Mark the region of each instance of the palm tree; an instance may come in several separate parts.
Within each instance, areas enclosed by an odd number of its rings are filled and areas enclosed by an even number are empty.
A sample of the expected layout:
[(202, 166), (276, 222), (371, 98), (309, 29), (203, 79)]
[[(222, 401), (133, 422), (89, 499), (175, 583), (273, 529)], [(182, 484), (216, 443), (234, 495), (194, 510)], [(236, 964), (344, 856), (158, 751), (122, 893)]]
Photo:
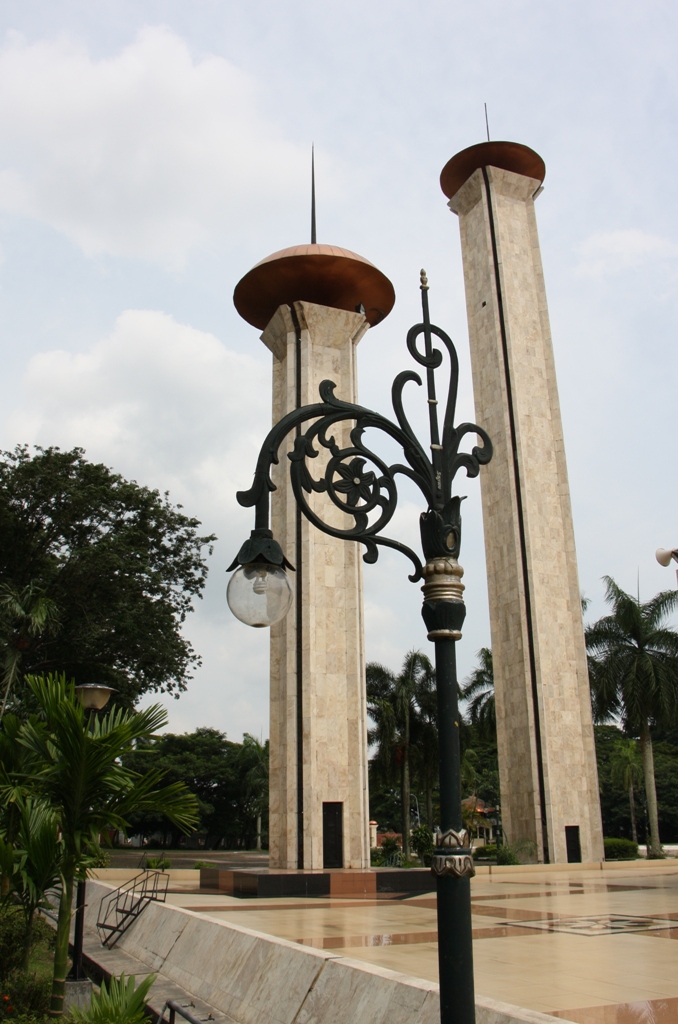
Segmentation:
[(433, 832), (433, 793), (438, 775), (439, 760), (437, 713), (437, 696), (435, 670), (431, 667), (431, 671), (424, 672), (418, 677), (415, 687), (415, 714), (412, 719), (410, 753), (417, 777), (423, 781), (425, 797), (425, 815), (428, 828)]
[(34, 640), (45, 634), (55, 632), (59, 624), (59, 616), (55, 602), (45, 595), (44, 591), (32, 582), (20, 590), (11, 584), (5, 583), (0, 586), (0, 642), (5, 648), (1, 656), (0, 681), (2, 688), (2, 702), (0, 708), (0, 721), (2, 719), (13, 688), (20, 675), (20, 666), (24, 654)]
[(630, 738), (622, 738), (615, 745), (610, 763), (612, 783), (627, 791), (629, 799), (632, 834), (633, 842), (638, 843), (635, 808), (634, 787), (641, 784), (643, 776), (637, 741)]
[(612, 607), (612, 612), (586, 629), (594, 720), (599, 724), (619, 718), (626, 734), (639, 735), (649, 821), (650, 837), (648, 857), (661, 857), (651, 728), (658, 723), (674, 723), (678, 709), (678, 632), (664, 624), (667, 615), (678, 607), (678, 591), (664, 591), (645, 603), (623, 591), (610, 576), (605, 576), (606, 600)]
[(0, 842), (3, 846), (3, 873), (9, 882), (7, 895), (18, 901), (24, 915), (24, 936), (22, 968), (28, 970), (30, 953), (33, 941), (33, 925), (36, 911), (40, 908), (51, 908), (46, 893), (60, 882), (63, 853), (63, 842), (59, 835), (58, 820), (51, 808), (43, 802), (29, 797), (19, 802), (19, 825), (15, 847), (0, 835)]
[(410, 779), (412, 730), (420, 710), (417, 696), (432, 690), (435, 671), (428, 657), (417, 651), (411, 651), (406, 655), (400, 672), (397, 676), (384, 666), (374, 662), (367, 665), (367, 697), (368, 711), (376, 726), (368, 734), (369, 741), (377, 746), (376, 761), (386, 778), (392, 776), (395, 763), (400, 769), (402, 852), (404, 859), (409, 859), (410, 808), (411, 794)]
[(468, 677), (462, 689), (462, 696), (468, 703), (467, 711), (471, 725), (476, 727), (481, 737), (492, 738), (496, 735), (496, 711), (494, 685), (492, 650), (484, 646), (477, 653), (479, 664)]
[(247, 768), (245, 776), (245, 784), (246, 794), (251, 803), (256, 816), (256, 849), (261, 850), (262, 816), (268, 804), (269, 798), (269, 740), (263, 744), (251, 734), (244, 733), (240, 756), (243, 763)]
[(124, 766), (121, 760), (139, 740), (148, 740), (166, 724), (166, 712), (157, 705), (135, 713), (115, 707), (88, 726), (83, 709), (76, 697), (73, 684), (66, 684), (65, 676), (29, 677), (25, 678), (40, 709), (40, 718), (32, 717), (21, 729), (17, 741), (34, 756), (34, 774), (24, 782), (27, 792), (45, 801), (57, 817), (63, 843), (61, 870), (62, 891), (59, 903), (50, 1016), (62, 1016), (74, 882), (86, 878), (86, 872), (99, 848), (99, 834), (107, 828), (125, 829), (133, 812), (160, 812), (184, 831), (190, 831), (197, 823), (197, 800), (181, 782), (158, 788), (164, 772), (152, 768), (141, 775)]

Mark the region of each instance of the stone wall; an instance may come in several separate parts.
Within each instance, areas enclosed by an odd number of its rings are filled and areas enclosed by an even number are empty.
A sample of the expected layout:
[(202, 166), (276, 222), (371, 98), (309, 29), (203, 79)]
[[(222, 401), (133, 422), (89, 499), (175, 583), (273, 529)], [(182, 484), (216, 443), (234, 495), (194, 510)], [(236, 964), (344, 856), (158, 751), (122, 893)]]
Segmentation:
[(481, 472), (481, 482), (497, 716), (497, 731), (503, 822), (509, 841), (531, 840), (541, 861), (567, 862), (566, 826), (578, 826), (582, 861), (599, 861), (603, 854), (597, 775), (573, 525), (554, 360), (534, 206), (540, 182), (509, 170), (487, 167), (487, 182), (477, 169), (448, 203), (459, 216), (473, 377), (476, 421), (487, 430), (495, 447), (492, 462)]
[[(122, 937), (116, 946), (139, 961), (139, 975), (151, 971), (158, 974), (157, 986), (166, 986), (168, 980), (223, 1014), (234, 1024), (439, 1024), (438, 985), (332, 953), (303, 946), (229, 923), (212, 920), (192, 912), (162, 904), (150, 904)], [(563, 1024), (550, 1015), (515, 1007), (481, 997), (477, 998), (477, 1024)], [(95, 929), (100, 899), (111, 891), (111, 887), (91, 880), (88, 889), (85, 926), (88, 932)]]
[[(270, 710), (270, 867), (312, 870), (323, 869), (323, 802), (341, 803), (343, 815), (343, 868), (369, 868), (366, 698), (361, 546), (320, 532), (298, 510), (290, 481), (288, 453), (296, 440), (291, 433), (271, 474), (276, 487), (271, 500), (271, 527), (296, 573), (289, 574), (294, 587), (301, 592), (301, 616), (297, 624), (297, 603), (284, 620), (271, 627)], [(318, 403), (320, 382), (326, 378), (336, 383), (336, 397), (348, 402), (357, 402), (356, 346), (369, 327), (364, 315), (299, 301), (293, 307), (280, 306), (261, 337), (273, 356), (273, 423), (300, 405)], [(344, 529), (354, 526), (354, 520), (335, 507), (325, 493), (308, 495), (309, 504), (327, 524)], [(298, 667), (301, 671), (303, 864), (298, 861)], [(329, 456), (326, 448), (316, 443), (317, 457), (308, 461), (310, 470), (316, 480), (321, 477)], [(350, 443), (350, 423), (335, 425), (331, 433), (340, 447)], [(298, 651), (298, 625), (301, 632)]]

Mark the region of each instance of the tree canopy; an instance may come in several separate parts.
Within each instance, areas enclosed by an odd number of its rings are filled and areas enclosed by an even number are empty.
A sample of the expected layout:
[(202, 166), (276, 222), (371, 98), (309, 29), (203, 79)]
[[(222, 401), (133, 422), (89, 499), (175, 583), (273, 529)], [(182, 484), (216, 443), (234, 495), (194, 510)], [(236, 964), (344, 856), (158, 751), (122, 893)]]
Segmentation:
[[(199, 798), (200, 829), (205, 835), (206, 848), (222, 845), (229, 849), (249, 849), (255, 847), (257, 836), (257, 818), (264, 817), (263, 830), (267, 834), (268, 800), (268, 740), (263, 743), (246, 733), (242, 743), (229, 741), (223, 733), (209, 727), (200, 727), (195, 732), (179, 735), (166, 733), (147, 744), (140, 745), (126, 756), (124, 764), (141, 773), (154, 769), (162, 769), (168, 782), (183, 782)], [(158, 832), (164, 835), (169, 845), (176, 845), (181, 833), (160, 815), (146, 814), (134, 817), (132, 831), (150, 836)]]
[(0, 635), (6, 674), (63, 672), (78, 683), (99, 682), (118, 689), (117, 701), (131, 706), (146, 691), (175, 692), (183, 691), (200, 659), (181, 632), (181, 625), (205, 586), (207, 569), (204, 551), (215, 538), (198, 534), (199, 521), (186, 515), (163, 494), (123, 478), (104, 465), (87, 462), (83, 449), (36, 448), (32, 454), (26, 446), (18, 446), (13, 452), (0, 452), (0, 582), (4, 591), (0, 609)]
[[(99, 837), (107, 828), (126, 829), (133, 812), (160, 812), (186, 833), (197, 823), (197, 799), (180, 781), (161, 786), (164, 772), (153, 766), (139, 774), (123, 764), (124, 757), (138, 742), (151, 741), (157, 730), (166, 724), (166, 712), (157, 705), (137, 713), (112, 706), (106, 714), (89, 719), (74, 691), (63, 675), (26, 678), (39, 712), (22, 723), (13, 715), (6, 715), (0, 728), (0, 836), (3, 841), (3, 873), (9, 868), (19, 896), (28, 884), (26, 908), (31, 909), (40, 904), (39, 884), (52, 884), (56, 873), (61, 880), (50, 1016), (62, 1015), (74, 886), (75, 879), (83, 879), (99, 849)], [(22, 873), (19, 886), (14, 880), (17, 873), (7, 861), (7, 846), (15, 845), (27, 828), (32, 835), (33, 847), (23, 851), (33, 864), (32, 873)], [(32, 878), (35, 894), (31, 894), (29, 882)], [(38, 842), (42, 831), (45, 841)]]
[(612, 612), (586, 628), (586, 635), (594, 719), (600, 724), (619, 718), (627, 735), (639, 735), (640, 741), (650, 834), (650, 856), (660, 857), (661, 851), (652, 737), (651, 730), (657, 726), (671, 727), (678, 719), (678, 632), (665, 624), (666, 616), (678, 607), (678, 591), (664, 591), (644, 603), (623, 591), (611, 577), (605, 576), (606, 598)]

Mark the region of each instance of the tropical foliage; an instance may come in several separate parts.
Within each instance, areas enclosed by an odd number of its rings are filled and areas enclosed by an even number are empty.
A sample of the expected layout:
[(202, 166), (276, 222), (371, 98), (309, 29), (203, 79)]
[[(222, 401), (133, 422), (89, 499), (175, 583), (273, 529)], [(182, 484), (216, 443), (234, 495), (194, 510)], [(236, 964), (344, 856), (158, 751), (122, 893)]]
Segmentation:
[[(1, 727), (5, 738), (0, 743), (0, 806), (4, 807), (1, 830), (5, 853), (11, 843), (19, 857), (21, 884), (16, 885), (16, 861), (5, 887), (29, 909), (37, 890), (37, 871), (43, 870), (43, 883), (50, 871), (58, 870), (61, 888), (58, 915), (50, 1013), (58, 1016), (62, 1011), (74, 886), (98, 857), (100, 835), (109, 828), (126, 830), (132, 812), (160, 811), (188, 832), (197, 822), (197, 801), (181, 782), (160, 786), (164, 772), (151, 766), (142, 775), (121, 762), (137, 742), (150, 740), (166, 722), (165, 710), (156, 706), (134, 713), (115, 707), (89, 724), (71, 683), (67, 684), (65, 677), (28, 677), (27, 683), (38, 712), (22, 725), (14, 715), (6, 715)], [(28, 843), (21, 847), (22, 831), (31, 826), (31, 817), (40, 824), (35, 839), (44, 833), (44, 847), (37, 851), (29, 872), (26, 865), (32, 857)], [(50, 864), (50, 855), (57, 855), (57, 864)], [(57, 836), (53, 830), (53, 821), (59, 827)], [(10, 867), (6, 857), (3, 871)]]
[(610, 576), (604, 578), (607, 600), (612, 612), (586, 628), (586, 636), (594, 718), (599, 724), (618, 720), (627, 736), (639, 736), (650, 837), (648, 856), (662, 856), (660, 841), (652, 732), (657, 726), (671, 727), (678, 719), (678, 632), (666, 625), (666, 617), (678, 607), (678, 591), (661, 592), (646, 603), (625, 593)]
[(22, 674), (62, 672), (82, 683), (97, 681), (117, 688), (116, 700), (130, 707), (146, 691), (182, 691), (199, 659), (181, 632), (182, 623), (205, 585), (207, 569), (203, 551), (215, 538), (198, 534), (199, 521), (185, 515), (163, 495), (120, 477), (105, 466), (88, 462), (82, 449), (37, 448), (33, 454), (24, 446), (0, 454), (0, 649), (0, 700), (25, 717), (22, 699), (30, 699), (30, 693), (19, 686)]
[(368, 734), (368, 741), (375, 749), (373, 774), (378, 775), (382, 784), (391, 785), (398, 780), (400, 793), (400, 827), (404, 860), (409, 858), (409, 848), (411, 789), (411, 772), (415, 761), (425, 783), (427, 816), (432, 826), (432, 803), (437, 753), (437, 732), (435, 728), (435, 673), (430, 660), (420, 652), (412, 651), (405, 656), (401, 670), (397, 675), (382, 665), (373, 662), (367, 665), (367, 706), (374, 725)]
[[(470, 825), (479, 800), (496, 809), (501, 805), (497, 756), (492, 653), (487, 647), (478, 652), (478, 665), (464, 682), (461, 690), (464, 715), (460, 723), (462, 786), (466, 819)], [(618, 725), (598, 724), (594, 726), (604, 835), (644, 841), (649, 828), (639, 730), (626, 732)], [(663, 721), (652, 720), (651, 736), (658, 814), (666, 842), (678, 842), (678, 729)], [(383, 829), (402, 832), (402, 807), (397, 743), (384, 749), (380, 747), (380, 731), (374, 727), (370, 732), (373, 756), (370, 762), (370, 814)], [(415, 820), (412, 812), (418, 803), (425, 804), (426, 781), (421, 770), (417, 741), (410, 740), (411, 825)], [(437, 810), (437, 765), (433, 775), (432, 814), (426, 821), (435, 823)], [(414, 703), (411, 707), (411, 733), (416, 736), (418, 709)], [(381, 699), (393, 700), (393, 686), (382, 691)], [(520, 837), (511, 837), (513, 853), (519, 854)], [(435, 716), (433, 712), (426, 723), (435, 737)], [(434, 737), (430, 745), (437, 755), (437, 741)], [(374, 698), (368, 706), (373, 717)]]
[(34, 645), (47, 640), (57, 632), (59, 619), (55, 602), (32, 582), (20, 589), (5, 581), (0, 587), (0, 642), (2, 646), (2, 660), (0, 682), (1, 689), (0, 720), (4, 715), (8, 702), (21, 677), (21, 671), (24, 654)]
[(477, 654), (479, 664), (472, 672), (462, 688), (462, 696), (466, 703), (466, 714), (469, 724), (477, 729), (477, 734), (481, 737), (492, 739), (496, 734), (496, 717), (492, 652), (488, 647), (482, 647)]
[[(423, 818), (430, 832), (437, 821), (438, 753), (435, 671), (428, 658), (419, 652), (410, 652), (405, 658), (399, 676), (375, 662), (367, 666), (368, 711), (373, 724), (368, 734), (372, 755), (370, 762), (370, 814), (382, 828), (406, 835), (413, 822), (413, 809), (424, 808)], [(491, 717), (481, 723), (467, 712), (460, 723), (462, 790), (464, 797), (473, 797), (474, 804), (481, 800), (493, 807), (498, 805), (499, 791), (496, 743)], [(484, 648), (479, 654), (480, 666), (476, 674), (483, 674), (483, 687), (475, 686), (472, 695), (476, 698), (481, 691), (490, 691), (484, 700), (488, 707), (492, 706), (491, 652)], [(463, 700), (467, 686), (459, 692)]]
[[(142, 774), (151, 766), (163, 771), (167, 782), (182, 782), (198, 797), (199, 809), (198, 829), (203, 835), (205, 848), (214, 848), (222, 845), (230, 849), (252, 849), (261, 835), (266, 847), (268, 834), (268, 777), (269, 745), (246, 733), (242, 743), (230, 741), (219, 730), (203, 727), (192, 733), (178, 735), (166, 733), (145, 744), (139, 744), (125, 758), (125, 764)], [(144, 813), (131, 816), (131, 830), (146, 837), (160, 835), (167, 847), (176, 846), (182, 832), (159, 813)]]
[(142, 1024), (147, 1019), (145, 1011), (146, 998), (155, 980), (155, 975), (147, 975), (135, 989), (135, 976), (126, 979), (124, 972), (119, 979), (112, 977), (108, 983), (103, 982), (99, 993), (93, 995), (90, 1007), (86, 1010), (73, 1009), (70, 1014), (70, 1019), (77, 1024)]

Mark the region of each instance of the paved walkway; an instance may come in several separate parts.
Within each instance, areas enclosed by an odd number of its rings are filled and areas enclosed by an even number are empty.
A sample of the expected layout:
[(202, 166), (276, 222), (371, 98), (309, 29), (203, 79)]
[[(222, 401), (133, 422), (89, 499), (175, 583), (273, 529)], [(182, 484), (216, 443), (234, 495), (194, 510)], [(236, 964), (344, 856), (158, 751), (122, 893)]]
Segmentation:
[[(476, 876), (472, 888), (476, 991), (484, 996), (554, 1014), (577, 1024), (678, 1024), (678, 941), (678, 902), (678, 863), (670, 861), (653, 864), (637, 863), (609, 870), (561, 871), (545, 869)], [(435, 894), (390, 900), (312, 899), (243, 899), (195, 892), (172, 893), (167, 901), (220, 920), (235, 921), (255, 930), (323, 949), (341, 949), (344, 954), (417, 977), (437, 981)]]

